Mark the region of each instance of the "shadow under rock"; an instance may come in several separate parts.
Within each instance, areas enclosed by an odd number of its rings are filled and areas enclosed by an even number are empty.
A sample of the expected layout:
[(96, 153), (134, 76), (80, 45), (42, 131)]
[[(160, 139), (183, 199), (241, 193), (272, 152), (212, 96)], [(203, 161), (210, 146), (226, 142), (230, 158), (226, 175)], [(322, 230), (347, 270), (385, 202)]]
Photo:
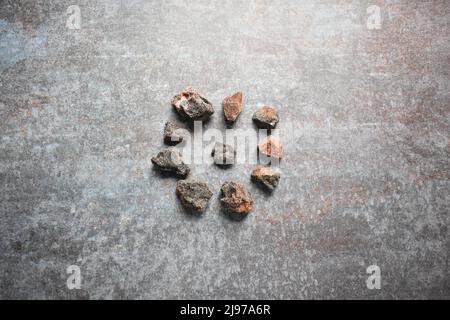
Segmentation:
[(227, 211), (223, 209), (221, 209), (222, 214), (229, 220), (235, 222), (240, 222), (246, 219), (248, 215), (248, 213), (232, 213)]
[(207, 209), (206, 208), (205, 212), (201, 212), (193, 210), (186, 208), (180, 203), (179, 202), (178, 206), (184, 214), (188, 219), (198, 219), (202, 218)]
[[(176, 109), (172, 107), (172, 113), (176, 115), (177, 121), (178, 121), (184, 124), (188, 130), (193, 131), (194, 129), (194, 121), (184, 117), (176, 111)], [(211, 123), (212, 119), (214, 116), (214, 114), (207, 119), (202, 121), (200, 120), (196, 120), (202, 122), (202, 128), (207, 125)]]
[(272, 196), (275, 192), (276, 188), (274, 189), (270, 189), (263, 184), (263, 183), (258, 181), (253, 178), (250, 178), (251, 181), (256, 187), (264, 196), (264, 198), (268, 198)]
[(151, 171), (155, 173), (155, 175), (157, 178), (168, 179), (172, 178), (173, 179), (179, 180), (186, 179), (186, 178), (181, 177), (174, 172), (167, 171), (163, 171), (159, 169), (157, 169), (155, 165), (153, 165)]

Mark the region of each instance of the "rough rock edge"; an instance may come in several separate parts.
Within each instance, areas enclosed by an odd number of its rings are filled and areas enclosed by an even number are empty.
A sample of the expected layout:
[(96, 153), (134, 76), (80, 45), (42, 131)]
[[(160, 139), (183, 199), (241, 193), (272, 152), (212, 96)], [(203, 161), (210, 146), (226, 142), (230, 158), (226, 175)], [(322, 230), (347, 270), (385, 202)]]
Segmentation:
[(264, 106), (259, 108), (258, 108), (254, 114), (253, 115), (252, 120), (254, 121), (258, 128), (265, 129), (275, 129), (279, 121), (278, 111), (275, 107), (269, 106)]
[(230, 125), (233, 124), (237, 119), (242, 112), (243, 108), (243, 96), (242, 92), (238, 91), (232, 95), (224, 98), (223, 104), (223, 108), (225, 120), (229, 126)]
[(272, 191), (278, 186), (280, 178), (280, 174), (276, 172), (274, 172), (270, 166), (258, 165), (252, 172), (251, 177), (252, 181), (253, 181), (267, 189), (268, 191)]
[(229, 213), (242, 214), (248, 214), (252, 210), (253, 204), (253, 200), (251, 195), (245, 188), (242, 184), (234, 182), (227, 181), (222, 185), (221, 192), (223, 196), (221, 199), (221, 204), (225, 211)]
[[(181, 203), (185, 209), (198, 213), (203, 213), (207, 209), (210, 199), (213, 195), (213, 193), (209, 187), (205, 182), (196, 180), (181, 180), (177, 182), (176, 193)], [(192, 190), (193, 188), (198, 190)]]
[[(175, 174), (183, 178), (187, 177), (191, 169), (183, 162), (182, 157), (180, 153), (176, 148), (171, 147), (162, 150), (155, 156), (151, 158), (152, 163), (154, 164), (156, 168), (162, 171), (166, 172), (170, 172)], [(172, 159), (167, 160), (167, 157), (171, 157), (176, 156), (180, 163), (174, 163)], [(170, 155), (167, 154), (170, 153)]]
[[(213, 105), (207, 99), (200, 95), (198, 91), (191, 86), (189, 86), (174, 96), (171, 103), (175, 109), (183, 119), (187, 120), (196, 121), (205, 121), (209, 119), (211, 115), (215, 112)], [(188, 114), (187, 110), (181, 105), (183, 101), (189, 101), (186, 103), (193, 103), (192, 100), (199, 100), (202, 105), (196, 104), (196, 106), (192, 108), (201, 107), (203, 112), (198, 116), (192, 116)]]

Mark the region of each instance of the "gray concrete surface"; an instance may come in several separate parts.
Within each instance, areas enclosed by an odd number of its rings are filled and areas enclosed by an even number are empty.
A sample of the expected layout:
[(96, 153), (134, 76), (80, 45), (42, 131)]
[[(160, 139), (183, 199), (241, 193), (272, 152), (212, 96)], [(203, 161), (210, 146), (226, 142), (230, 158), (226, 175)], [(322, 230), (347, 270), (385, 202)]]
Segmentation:
[[(271, 298), (300, 299), (366, 298), (371, 299), (450, 298), (449, 256), (450, 146), (450, 5), (448, 1), (330, 1), (199, 1), (86, 1), (1, 1), (0, 11), (0, 298), (55, 299)], [(169, 103), (175, 93), (189, 84), (194, 86), (213, 102), (217, 112), (205, 128), (225, 128), (220, 105), (223, 98), (237, 90), (244, 91), (245, 109), (235, 128), (253, 128), (250, 117), (259, 104), (272, 104), (280, 107), (280, 130), (287, 155), (280, 166), (282, 177), (279, 187), (271, 197), (249, 182), (252, 165), (244, 164), (225, 171), (212, 165), (194, 165), (192, 175), (208, 181), (215, 194), (204, 217), (193, 217), (182, 210), (175, 194), (176, 179), (162, 177), (152, 170), (150, 159), (162, 146), (162, 129), (166, 119), (177, 119)], [(255, 210), (241, 222), (229, 220), (219, 209), (219, 185), (229, 178), (245, 183), (255, 198)], [(381, 8), (382, 20), (380, 31), (367, 29), (367, 6), (374, 4)], [(79, 265), (82, 277), (81, 290), (68, 290), (66, 268), (70, 265)], [(366, 267), (375, 264), (381, 269), (381, 290), (368, 290)], [(78, 5), (81, 10), (81, 30), (66, 28), (68, 5)]]

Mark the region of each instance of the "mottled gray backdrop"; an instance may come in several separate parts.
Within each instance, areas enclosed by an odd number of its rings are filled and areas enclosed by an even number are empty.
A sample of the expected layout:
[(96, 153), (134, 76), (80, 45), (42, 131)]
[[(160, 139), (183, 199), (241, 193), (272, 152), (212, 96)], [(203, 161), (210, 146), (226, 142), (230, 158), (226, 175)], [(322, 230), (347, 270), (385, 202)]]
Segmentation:
[[(92, 299), (127, 298), (371, 298), (450, 298), (449, 252), (450, 152), (450, 3), (444, 0), (412, 1), (352, 0), (262, 1), (173, 1), (117, 0), (24, 1), (0, 0), (0, 298), (88, 298)], [(188, 85), (196, 86), (215, 106), (217, 112), (205, 128), (224, 128), (221, 100), (238, 89), (244, 91), (245, 109), (235, 127), (252, 129), (251, 116), (258, 105), (269, 104), (280, 107), (280, 131), (296, 124), (283, 139), (286, 155), (280, 167), (282, 178), (278, 189), (270, 197), (248, 181), (253, 165), (243, 164), (226, 171), (211, 165), (194, 165), (192, 176), (207, 180), (214, 192), (208, 211), (200, 218), (184, 213), (175, 195), (176, 179), (161, 176), (152, 169), (150, 159), (162, 146), (162, 129), (167, 118), (178, 119), (170, 105), (171, 96)], [(255, 198), (254, 210), (243, 222), (232, 221), (219, 210), (220, 184), (231, 179), (245, 183)], [(66, 285), (68, 265), (79, 265), (82, 277), (81, 290), (69, 290)], [(375, 264), (381, 268), (381, 289), (368, 290), (366, 267)], [(378, 4), (382, 15), (381, 30), (367, 28), (368, 6)], [(66, 9), (71, 5), (80, 6), (81, 29), (68, 28)]]

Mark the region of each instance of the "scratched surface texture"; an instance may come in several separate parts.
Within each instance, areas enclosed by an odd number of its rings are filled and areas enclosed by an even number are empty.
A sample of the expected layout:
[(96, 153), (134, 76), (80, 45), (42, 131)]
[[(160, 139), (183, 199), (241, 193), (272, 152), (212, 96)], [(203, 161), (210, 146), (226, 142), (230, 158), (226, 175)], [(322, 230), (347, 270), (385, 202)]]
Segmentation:
[[(0, 0), (0, 297), (38, 299), (255, 298), (315, 299), (450, 298), (449, 252), (450, 156), (450, 5), (448, 1), (311, 1), (199, 1), (86, 1), (14, 1)], [(214, 192), (208, 210), (201, 218), (184, 213), (175, 194), (176, 179), (160, 175), (152, 169), (150, 159), (163, 146), (162, 131), (165, 120), (177, 118), (169, 103), (173, 95), (188, 84), (197, 87), (214, 105), (217, 113), (203, 128), (224, 128), (221, 99), (238, 90), (244, 91), (245, 109), (234, 128), (253, 128), (251, 116), (259, 104), (271, 104), (280, 108), (280, 132), (286, 155), (280, 166), (281, 182), (274, 194), (269, 196), (250, 182), (251, 164), (242, 164), (226, 171), (209, 164), (192, 166), (192, 175), (208, 182)], [(225, 180), (244, 182), (255, 199), (254, 211), (243, 221), (232, 221), (220, 211), (219, 190)], [(372, 4), (380, 6), (382, 18), (381, 30), (368, 30), (366, 8)], [(381, 290), (368, 290), (366, 267), (375, 264), (381, 269)], [(66, 268), (70, 265), (81, 267), (81, 290), (68, 290)], [(81, 30), (68, 29), (66, 9), (75, 3), (81, 9)]]

